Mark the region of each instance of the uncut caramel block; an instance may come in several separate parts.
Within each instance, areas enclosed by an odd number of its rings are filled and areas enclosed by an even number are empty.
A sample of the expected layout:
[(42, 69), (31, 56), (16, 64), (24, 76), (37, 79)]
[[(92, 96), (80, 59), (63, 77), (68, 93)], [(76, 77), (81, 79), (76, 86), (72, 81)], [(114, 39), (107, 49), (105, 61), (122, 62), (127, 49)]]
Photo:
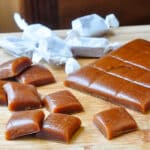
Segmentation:
[(5, 138), (8, 140), (12, 140), (17, 138), (23, 136), (39, 132), (41, 128), (43, 120), (44, 120), (44, 116), (45, 116), (43, 112), (44, 111), (38, 110), (29, 110), (31, 111), (27, 110), (29, 111), (22, 111), (13, 113), (6, 126)]
[(120, 104), (132, 109), (145, 113), (150, 109), (150, 78), (149, 80), (150, 72), (150, 60), (149, 62), (150, 54), (150, 42), (142, 39), (138, 39), (128, 43), (117, 50), (99, 59), (95, 62), (82, 68), (79, 70), (69, 75), (67, 79), (65, 80), (64, 84), (69, 87), (85, 92), (104, 99), (108, 101), (116, 104)]
[(4, 79), (17, 76), (17, 75), (27, 68), (27, 67), (31, 66), (32, 62), (28, 57), (21, 57), (17, 58), (13, 60), (8, 61), (0, 65), (0, 79)]
[(53, 113), (49, 115), (43, 123), (43, 125), (41, 130), (38, 134), (37, 132), (37, 137), (45, 139), (53, 140), (58, 141), (66, 142), (68, 143), (71, 139), (75, 133), (80, 127), (81, 123), (80, 119), (79, 119), (76, 117), (64, 114), (54, 113)]
[(0, 105), (7, 105), (7, 96), (3, 88), (3, 86), (6, 82), (7, 84), (7, 81), (0, 80)]
[(27, 85), (19, 83), (17, 83), (9, 82), (5, 84), (4, 85), (3, 87), (7, 95), (8, 101), (8, 109), (13, 111), (22, 110), (33, 109), (42, 107), (41, 106), (41, 100), (39, 95), (36, 89), (33, 85)]
[(46, 68), (44, 66), (38, 65), (34, 65), (30, 67), (20, 74), (17, 78), (18, 81), (25, 84), (32, 84), (36, 86), (46, 85), (47, 84), (56, 82), (55, 81), (55, 79), (51, 72)]
[(44, 106), (51, 112), (56, 113), (72, 113), (79, 112), (83, 111), (83, 107), (82, 106), (75, 96), (70, 92), (66, 90), (62, 90), (64, 91), (60, 91), (53, 93), (50, 94), (45, 97), (42, 102), (43, 102)]
[(93, 121), (94, 123), (97, 127), (107, 139), (111, 139), (113, 138), (129, 132), (134, 131), (137, 129), (137, 125), (133, 118), (130, 115), (124, 108), (120, 107), (115, 107), (117, 108), (111, 108), (111, 109), (100, 112), (94, 115)]

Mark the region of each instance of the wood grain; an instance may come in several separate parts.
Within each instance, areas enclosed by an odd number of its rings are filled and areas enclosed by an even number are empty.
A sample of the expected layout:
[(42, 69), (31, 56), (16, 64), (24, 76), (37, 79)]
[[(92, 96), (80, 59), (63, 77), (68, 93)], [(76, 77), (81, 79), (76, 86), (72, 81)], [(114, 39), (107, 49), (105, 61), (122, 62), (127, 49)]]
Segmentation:
[[(69, 145), (52, 141), (48, 141), (44, 140), (36, 139), (31, 136), (18, 139), (19, 140), (9, 141), (5, 140), (4, 134), (5, 130), (5, 126), (11, 114), (6, 107), (0, 106), (0, 150), (23, 150), (32, 149), (38, 150), (63, 149), (68, 150), (66, 149), (85, 150), (98, 150), (109, 149), (113, 150), (120, 149), (149, 149), (150, 143), (150, 112), (144, 115), (140, 113), (127, 109), (127, 110), (134, 118), (138, 124), (139, 130), (119, 137), (112, 140), (105, 139), (103, 135), (97, 129), (92, 122), (93, 114), (112, 107), (116, 106), (98, 98), (96, 98), (91, 96), (80, 92), (75, 90), (64, 87), (63, 82), (65, 80), (66, 76), (64, 72), (64, 68), (53, 68), (47, 64), (43, 64), (47, 67), (52, 71), (57, 81), (57, 83), (40, 87), (38, 89), (39, 93), (43, 96), (50, 93), (64, 89), (70, 90), (79, 100), (83, 106), (85, 110), (85, 112), (74, 114), (82, 120), (82, 127), (76, 134)], [(150, 25), (146, 26), (124, 27), (119, 28), (111, 31), (107, 36), (112, 41), (116, 41), (120, 42), (125, 43), (130, 40), (137, 38), (142, 38), (150, 40)], [(12, 58), (12, 57), (5, 53), (5, 51), (1, 49), (0, 52), (0, 63), (1, 63)], [(96, 59), (79, 59), (79, 61), (82, 66), (92, 62)], [(66, 35), (65, 31), (56, 31), (62, 38)], [(3, 37), (9, 34), (0, 34), (0, 37)], [(44, 109), (45, 113), (48, 114), (48, 112)]]

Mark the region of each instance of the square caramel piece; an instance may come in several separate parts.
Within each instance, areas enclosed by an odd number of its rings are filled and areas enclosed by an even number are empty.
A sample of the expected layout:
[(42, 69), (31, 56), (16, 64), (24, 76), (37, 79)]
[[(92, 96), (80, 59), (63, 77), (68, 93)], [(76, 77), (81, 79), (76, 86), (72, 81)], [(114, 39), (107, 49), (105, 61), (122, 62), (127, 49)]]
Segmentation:
[(13, 113), (6, 126), (5, 138), (8, 140), (12, 140), (17, 138), (20, 137), (31, 134), (39, 132), (41, 128), (43, 120), (44, 120), (44, 116), (45, 116), (43, 112), (44, 111), (38, 110), (29, 110), (27, 111), (21, 111)]
[(37, 137), (44, 139), (52, 140), (57, 141), (65, 142), (68, 143), (71, 139), (77, 130), (80, 128), (81, 122), (79, 118), (70, 115), (55, 113), (53, 113), (49, 115), (43, 123), (43, 125), (41, 130), (38, 134), (37, 132)]
[(19, 83), (11, 82), (5, 83), (3, 87), (7, 95), (8, 101), (8, 109), (14, 111), (23, 110), (39, 108), (41, 107), (41, 100), (39, 95), (36, 89), (33, 85), (27, 85)]
[(116, 107), (114, 108), (100, 112), (94, 115), (93, 121), (94, 123), (97, 127), (107, 139), (111, 139), (113, 138), (129, 132), (133, 131), (137, 129), (137, 125), (133, 118), (131, 116), (124, 108), (120, 107)]
[(56, 113), (72, 113), (79, 112), (83, 111), (83, 107), (82, 106), (75, 96), (69, 91), (65, 90), (61, 91), (60, 91), (53, 93), (52, 93), (46, 96), (42, 101), (44, 105), (47, 109), (48, 110), (51, 112)]
[(7, 105), (7, 96), (3, 88), (3, 85), (7, 83), (7, 81), (0, 80), (0, 105)]
[(14, 59), (6, 62), (0, 65), (0, 79), (5, 79), (17, 76), (19, 74), (28, 67), (31, 66), (32, 62), (30, 59), (31, 58), (25, 57), (21, 57)]
[(28, 68), (20, 74), (17, 78), (18, 81), (25, 84), (32, 84), (36, 86), (46, 85), (47, 84), (56, 82), (55, 81), (55, 79), (53, 75), (48, 69), (43, 66), (39, 65), (32, 65), (32, 66)]

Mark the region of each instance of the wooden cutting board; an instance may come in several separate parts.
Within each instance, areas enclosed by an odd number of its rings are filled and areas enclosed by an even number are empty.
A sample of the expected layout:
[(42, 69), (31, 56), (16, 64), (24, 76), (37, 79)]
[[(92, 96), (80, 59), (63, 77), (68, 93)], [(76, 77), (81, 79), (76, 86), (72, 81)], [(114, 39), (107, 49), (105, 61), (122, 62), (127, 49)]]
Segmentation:
[[(150, 112), (144, 115), (140, 113), (127, 109), (127, 110), (134, 118), (138, 124), (139, 130), (116, 138), (112, 140), (107, 140), (99, 131), (94, 125), (92, 121), (93, 115), (98, 112), (116, 106), (103, 100), (80, 92), (66, 87), (63, 84), (64, 79), (65, 81), (66, 76), (64, 72), (64, 67), (58, 68), (53, 68), (47, 64), (43, 64), (47, 67), (52, 71), (57, 81), (57, 83), (40, 87), (38, 89), (39, 93), (44, 96), (50, 93), (64, 89), (70, 90), (79, 100), (83, 106), (85, 111), (74, 115), (80, 118), (82, 122), (82, 126), (80, 130), (76, 133), (72, 140), (70, 144), (65, 144), (56, 142), (37, 139), (30, 136), (18, 139), (19, 140), (9, 141), (5, 140), (4, 134), (5, 130), (5, 126), (11, 114), (6, 107), (0, 106), (0, 150), (25, 150), (29, 149), (36, 150), (49, 150), (60, 149), (64, 150), (68, 149), (83, 150), (93, 150), (98, 149), (96, 150), (109, 149), (113, 150), (120, 149), (150, 149)], [(142, 38), (150, 40), (150, 26), (138, 26), (134, 27), (122, 27), (111, 31), (107, 36), (111, 41), (116, 41), (124, 43), (130, 40), (137, 38)], [(14, 57), (7, 55), (4, 50), (0, 49), (0, 63), (1, 63)], [(96, 59), (86, 59), (82, 58), (84, 59), (79, 59), (79, 61), (82, 66), (92, 62)], [(65, 37), (65, 31), (56, 31), (61, 37)], [(0, 38), (1, 37), (11, 34), (0, 34)], [(48, 114), (48, 112), (44, 109), (45, 113)]]

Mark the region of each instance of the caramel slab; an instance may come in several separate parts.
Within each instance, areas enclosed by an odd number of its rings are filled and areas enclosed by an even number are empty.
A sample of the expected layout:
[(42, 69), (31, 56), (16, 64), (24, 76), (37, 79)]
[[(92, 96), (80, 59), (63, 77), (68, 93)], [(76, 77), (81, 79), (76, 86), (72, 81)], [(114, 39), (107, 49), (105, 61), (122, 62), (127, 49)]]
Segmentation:
[(54, 113), (53, 113), (49, 115), (43, 123), (43, 125), (41, 130), (38, 134), (37, 132), (37, 137), (41, 138), (46, 139), (57, 141), (66, 142), (68, 143), (71, 139), (75, 133), (80, 127), (81, 123), (80, 119), (79, 119), (76, 117), (64, 114)]
[(55, 81), (55, 79), (51, 72), (46, 68), (44, 66), (38, 65), (33, 65), (27, 69), (18, 76), (17, 79), (20, 82), (26, 84), (32, 84), (36, 86), (46, 85), (47, 84), (56, 82)]
[(137, 125), (133, 118), (132, 117), (124, 108), (120, 107), (115, 107), (117, 108), (111, 108), (111, 109), (100, 112), (94, 115), (93, 121), (94, 123), (97, 127), (107, 139), (111, 139), (113, 138), (129, 132), (135, 131), (137, 129)]
[(27, 85), (19, 83), (17, 83), (9, 82), (5, 84), (4, 85), (3, 87), (7, 95), (8, 101), (8, 109), (13, 111), (22, 110), (33, 109), (42, 107), (41, 106), (41, 100), (39, 95), (36, 89), (33, 85)]
[(142, 86), (149, 87), (150, 89), (150, 80), (148, 78), (150, 75), (150, 71), (146, 70), (136, 66), (130, 64), (123, 61), (119, 60), (115, 58), (110, 55), (107, 56), (102, 58), (101, 59), (101, 60), (94, 63), (93, 66), (94, 67), (115, 76), (117, 76), (124, 79), (124, 78), (129, 81), (134, 82)]
[(83, 111), (83, 107), (82, 106), (75, 96), (70, 92), (66, 90), (62, 90), (64, 91), (60, 91), (53, 93), (52, 93), (48, 95), (43, 99), (43, 103), (46, 108), (51, 112), (56, 113), (72, 113), (79, 112)]
[(31, 66), (32, 62), (28, 57), (20, 57), (15, 59), (14, 59), (6, 62), (0, 65), (0, 79), (6, 79), (11, 77), (15, 77), (16, 76), (28, 67)]
[(117, 59), (119, 59), (126, 62), (130, 64), (150, 71), (150, 63), (149, 59), (150, 55), (150, 42), (142, 39), (137, 39), (133, 41), (128, 43), (116, 51), (115, 51), (109, 54), (112, 56)]
[(39, 132), (41, 128), (43, 120), (44, 120), (44, 115), (43, 111), (39, 110), (29, 110), (31, 111), (27, 110), (29, 111), (22, 111), (13, 113), (6, 126), (5, 138), (8, 140), (12, 140), (17, 138), (20, 137), (31, 134)]
[(148, 66), (149, 62), (149, 58), (144, 54), (150, 55), (150, 42), (140, 39), (131, 42), (127, 44), (115, 51), (99, 59), (95, 62), (89, 65), (84, 67), (72, 74), (68, 76), (68, 77), (64, 83), (66, 86), (74, 88), (102, 98), (116, 104), (121, 104), (128, 107), (139, 111), (143, 113), (147, 112), (150, 108), (150, 81), (149, 77), (150, 75), (150, 71)]

